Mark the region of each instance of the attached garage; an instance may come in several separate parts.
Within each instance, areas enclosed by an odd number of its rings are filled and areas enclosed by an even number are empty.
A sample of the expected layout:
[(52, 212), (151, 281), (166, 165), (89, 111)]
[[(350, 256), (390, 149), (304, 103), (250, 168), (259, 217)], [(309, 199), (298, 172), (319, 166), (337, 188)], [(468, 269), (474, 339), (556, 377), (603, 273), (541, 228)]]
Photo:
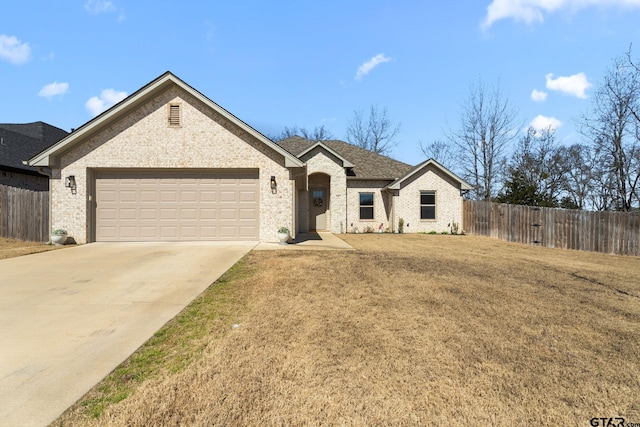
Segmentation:
[(135, 241), (260, 240), (259, 226), (259, 175), (257, 170), (212, 170), (196, 171), (192, 170), (100, 170), (95, 172), (95, 241)]
[(62, 140), (29, 161), (30, 166), (50, 168), (50, 183), (51, 229), (65, 229), (78, 244), (114, 241), (215, 241), (219, 240), (276, 241), (279, 227), (288, 227), (295, 236), (295, 180), (304, 174), (304, 162), (172, 74), (167, 72), (79, 128)]

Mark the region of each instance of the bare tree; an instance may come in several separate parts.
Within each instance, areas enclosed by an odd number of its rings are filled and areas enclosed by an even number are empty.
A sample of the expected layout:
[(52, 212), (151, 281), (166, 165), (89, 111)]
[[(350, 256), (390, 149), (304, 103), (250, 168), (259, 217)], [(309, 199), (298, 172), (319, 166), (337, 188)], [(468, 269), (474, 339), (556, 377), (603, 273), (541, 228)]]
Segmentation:
[(497, 194), (501, 175), (501, 167), (504, 163), (504, 156), (506, 148), (518, 137), (516, 122), (517, 114), (510, 102), (504, 95), (499, 86), (490, 89), (484, 82), (480, 81), (475, 85), (471, 85), (467, 99), (462, 105), (459, 129), (450, 131), (448, 139), (459, 148), (459, 158), (463, 176), (474, 186), (471, 196), (479, 200), (490, 200)]
[(401, 126), (399, 123), (395, 123), (390, 119), (386, 108), (380, 109), (376, 105), (371, 105), (366, 118), (363, 109), (355, 110), (352, 119), (348, 121), (347, 128), (346, 138), (349, 143), (376, 153), (385, 155), (389, 154), (392, 148), (397, 144), (396, 139), (400, 132)]
[(454, 170), (457, 165), (456, 160), (456, 153), (457, 147), (455, 146), (449, 141), (439, 139), (431, 142), (431, 143), (424, 145), (420, 143), (421, 150), (427, 159), (432, 158), (450, 170)]
[(292, 127), (285, 127), (281, 133), (270, 137), (274, 141), (280, 141), (294, 136), (298, 136), (302, 137), (306, 139), (315, 140), (330, 140), (334, 138), (331, 132), (324, 127), (326, 126), (315, 127), (313, 131), (308, 131), (306, 128), (295, 125)]
[(593, 98), (592, 110), (581, 118), (581, 132), (590, 140), (596, 155), (603, 169), (600, 174), (609, 177), (614, 190), (613, 210), (630, 211), (640, 200), (638, 193), (640, 181), (640, 121), (636, 114), (640, 109), (640, 71), (622, 58), (616, 58)]
[(565, 172), (562, 186), (565, 195), (577, 209), (597, 208), (599, 197), (594, 200), (594, 192), (596, 189), (596, 170), (594, 169), (598, 164), (595, 160), (592, 152), (587, 145), (581, 144), (574, 144), (567, 147), (560, 147), (558, 152), (559, 156), (559, 160), (562, 164), (562, 168)]

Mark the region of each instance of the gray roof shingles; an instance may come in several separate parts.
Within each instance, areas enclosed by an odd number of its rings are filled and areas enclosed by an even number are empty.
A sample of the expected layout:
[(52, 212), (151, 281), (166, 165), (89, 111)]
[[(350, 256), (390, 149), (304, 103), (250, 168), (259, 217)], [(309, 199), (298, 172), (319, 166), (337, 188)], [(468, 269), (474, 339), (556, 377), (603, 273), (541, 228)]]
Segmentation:
[(355, 165), (347, 176), (352, 179), (369, 179), (392, 180), (402, 177), (409, 173), (413, 168), (413, 166), (373, 152), (340, 140), (326, 140), (320, 141), (310, 140), (297, 136), (295, 136), (276, 142), (282, 147), (294, 155), (297, 156), (305, 150), (319, 142), (325, 145)]
[(68, 132), (43, 122), (39, 121), (38, 122), (23, 124), (0, 124), (0, 169), (17, 170), (32, 174), (38, 174), (37, 169), (33, 167), (24, 165), (22, 161), (27, 160), (49, 147), (68, 135)]

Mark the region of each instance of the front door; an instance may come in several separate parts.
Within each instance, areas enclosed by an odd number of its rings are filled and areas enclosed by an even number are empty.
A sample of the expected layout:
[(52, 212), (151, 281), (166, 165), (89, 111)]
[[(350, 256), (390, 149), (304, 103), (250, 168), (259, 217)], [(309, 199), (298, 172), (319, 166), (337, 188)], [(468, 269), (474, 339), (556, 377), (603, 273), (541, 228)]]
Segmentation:
[(310, 230), (327, 230), (327, 204), (326, 190), (323, 188), (317, 188), (313, 189), (310, 189)]

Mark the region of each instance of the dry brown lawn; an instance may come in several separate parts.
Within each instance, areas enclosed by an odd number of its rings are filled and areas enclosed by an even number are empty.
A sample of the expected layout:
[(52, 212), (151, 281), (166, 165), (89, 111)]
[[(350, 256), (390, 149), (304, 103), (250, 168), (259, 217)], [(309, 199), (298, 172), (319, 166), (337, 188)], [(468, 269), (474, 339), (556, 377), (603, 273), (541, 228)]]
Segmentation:
[(521, 246), (481, 237), (416, 235), (348, 235), (343, 238), (358, 250), (326, 252), (271, 251), (251, 252), (240, 267), (244, 273), (231, 282), (225, 297), (235, 304), (234, 314), (206, 329), (201, 341), (206, 344), (192, 364), (174, 373), (168, 371), (138, 384), (135, 392), (94, 419), (84, 413), (82, 401), (64, 415), (56, 425), (116, 425), (121, 426), (182, 425), (585, 425), (594, 417), (624, 417), (627, 422), (640, 422), (640, 258)]
[(0, 259), (4, 259), (35, 253), (61, 248), (60, 246), (50, 245), (46, 245), (41, 242), (28, 242), (11, 239), (0, 237)]

